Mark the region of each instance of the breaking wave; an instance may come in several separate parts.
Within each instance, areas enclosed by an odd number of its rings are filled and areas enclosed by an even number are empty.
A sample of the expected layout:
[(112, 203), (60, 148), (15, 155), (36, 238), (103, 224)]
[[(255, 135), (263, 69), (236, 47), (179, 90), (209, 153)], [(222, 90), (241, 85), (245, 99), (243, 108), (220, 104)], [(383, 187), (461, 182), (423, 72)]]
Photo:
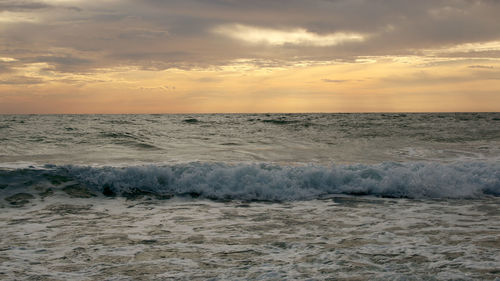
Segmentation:
[(282, 166), (271, 164), (238, 164), (234, 165), (221, 163), (195, 163), (168, 165), (154, 165), (119, 167), (61, 166), (47, 166), (41, 170), (20, 169), (0, 172), (0, 180), (3, 188), (16, 185), (16, 182), (26, 182), (26, 176), (32, 181), (48, 180), (57, 185), (78, 184), (93, 192), (101, 193), (108, 196), (129, 196), (135, 194), (149, 194), (166, 198), (174, 196), (188, 196), (224, 200), (252, 200), (275, 201), (302, 200), (314, 199), (336, 194), (363, 195), (398, 198), (478, 198), (486, 196), (500, 196), (500, 163), (482, 162), (465, 162), (446, 164), (432, 162), (398, 163), (387, 162), (373, 165), (343, 165), (321, 166), (312, 165), (300, 166)]

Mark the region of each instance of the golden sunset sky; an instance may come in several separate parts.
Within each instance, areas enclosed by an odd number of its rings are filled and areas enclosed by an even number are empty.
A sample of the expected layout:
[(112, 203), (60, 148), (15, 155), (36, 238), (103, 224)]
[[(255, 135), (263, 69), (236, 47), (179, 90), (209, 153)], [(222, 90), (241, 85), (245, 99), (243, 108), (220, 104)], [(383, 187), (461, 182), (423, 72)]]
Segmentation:
[(495, 0), (190, 0), (0, 0), (0, 113), (200, 113), (223, 112), (405, 112), (500, 111), (500, 1)]

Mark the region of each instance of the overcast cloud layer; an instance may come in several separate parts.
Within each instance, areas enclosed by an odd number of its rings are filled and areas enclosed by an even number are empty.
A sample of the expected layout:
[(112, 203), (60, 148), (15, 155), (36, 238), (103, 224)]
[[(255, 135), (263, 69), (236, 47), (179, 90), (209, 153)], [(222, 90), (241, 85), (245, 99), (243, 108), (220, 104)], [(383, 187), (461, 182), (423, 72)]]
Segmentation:
[(0, 0), (0, 113), (146, 113), (191, 112), (283, 112), (452, 111), (500, 111), (500, 0), (216, 0)]
[[(353, 60), (360, 56), (411, 55), (421, 55), (425, 50), (446, 48), (462, 44), (500, 41), (499, 15), (500, 11), (500, 0), (310, 0), (306, 1), (288, 0), (256, 0), (252, 1), (234, 0), (143, 0), (139, 1), (125, 0), (92, 1), (62, 0), (31, 1), (25, 0), (1, 0), (0, 5), (0, 58), (0, 74), (27, 63), (45, 63), (60, 72), (83, 72), (98, 68), (132, 65), (147, 69), (206, 67), (226, 64), (235, 59), (254, 59), (281, 63), (304, 60), (312, 61)], [(499, 49), (485, 50), (458, 49), (454, 52), (433, 52), (433, 56), (499, 57)]]

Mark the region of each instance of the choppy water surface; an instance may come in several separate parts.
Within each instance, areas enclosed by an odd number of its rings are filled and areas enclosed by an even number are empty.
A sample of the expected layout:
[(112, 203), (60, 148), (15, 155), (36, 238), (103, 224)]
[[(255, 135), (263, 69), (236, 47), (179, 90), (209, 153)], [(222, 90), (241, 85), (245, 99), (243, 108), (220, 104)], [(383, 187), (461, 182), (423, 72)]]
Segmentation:
[(314, 280), (498, 280), (500, 273), (500, 113), (464, 113), (460, 114), (283, 114), (139, 115), (0, 115), (0, 280)]
[(164, 115), (0, 115), (0, 164), (25, 162), (39, 164), (107, 164), (111, 165), (141, 163), (209, 161), (226, 162), (317, 163), (321, 164), (342, 163), (377, 163), (389, 161), (420, 161), (424, 160), (441, 161), (498, 159), (500, 155), (500, 113), (460, 113), (454, 114), (266, 114)]

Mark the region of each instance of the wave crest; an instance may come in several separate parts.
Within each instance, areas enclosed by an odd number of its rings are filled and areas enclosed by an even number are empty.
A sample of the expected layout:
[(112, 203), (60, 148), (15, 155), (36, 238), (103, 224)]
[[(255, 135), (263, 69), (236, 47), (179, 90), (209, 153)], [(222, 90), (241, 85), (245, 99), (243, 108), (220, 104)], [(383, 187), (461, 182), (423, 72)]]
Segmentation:
[(283, 166), (268, 164), (244, 164), (232, 165), (220, 163), (195, 163), (159, 166), (155, 165), (123, 167), (98, 167), (66, 166), (56, 168), (72, 178), (98, 192), (121, 195), (142, 192), (163, 196), (175, 196), (190, 195), (203, 198), (220, 199), (280, 201), (313, 199), (333, 194), (366, 195), (400, 198), (477, 198), (487, 195), (500, 196), (500, 163), (467, 162), (448, 164), (422, 162), (424, 163), (385, 163), (373, 165), (335, 165), (327, 167), (310, 165), (306, 166)]

